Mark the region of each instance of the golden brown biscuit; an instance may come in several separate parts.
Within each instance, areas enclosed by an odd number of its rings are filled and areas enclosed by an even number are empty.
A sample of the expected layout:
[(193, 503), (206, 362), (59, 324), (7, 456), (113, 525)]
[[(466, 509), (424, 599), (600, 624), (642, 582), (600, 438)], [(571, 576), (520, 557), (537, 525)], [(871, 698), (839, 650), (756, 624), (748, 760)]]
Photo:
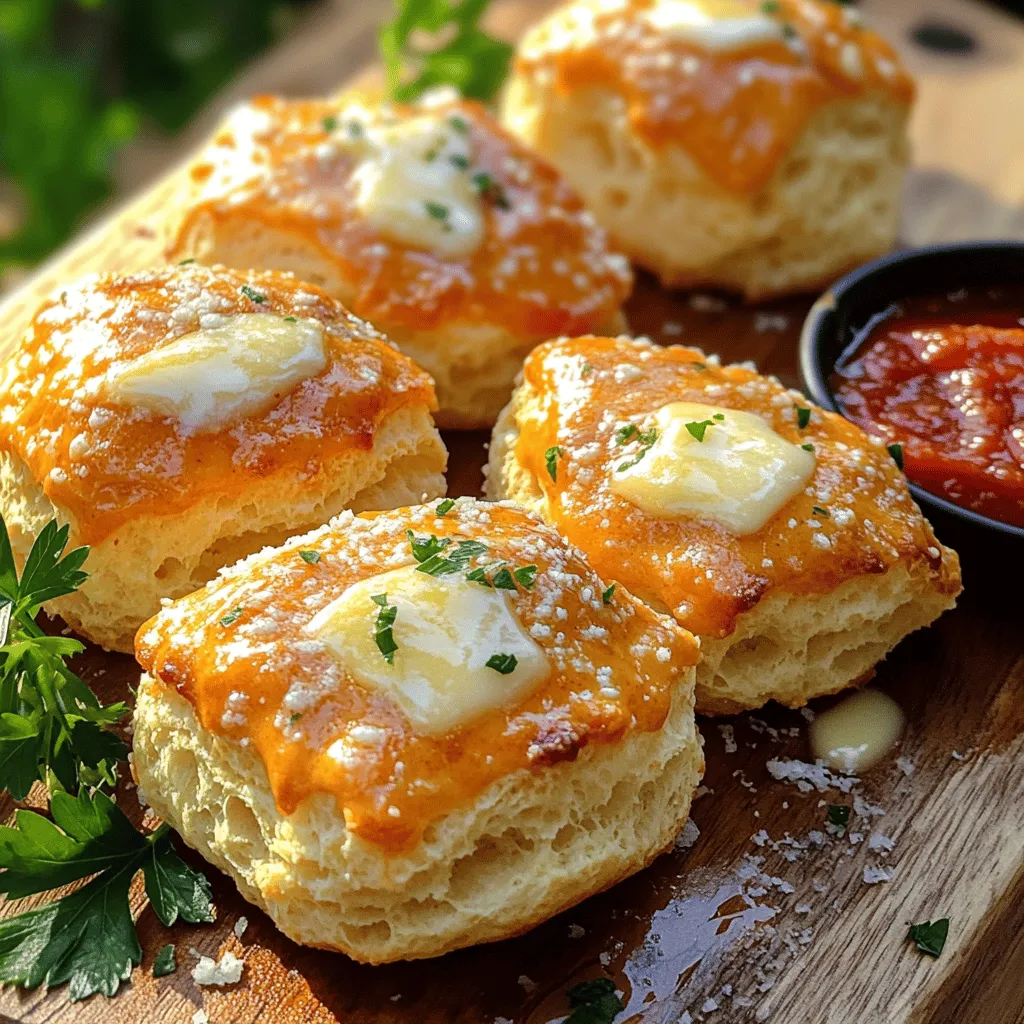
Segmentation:
[(630, 290), (631, 276), (626, 258), (610, 250), (605, 236), (563, 177), (506, 133), (479, 104), (440, 97), (411, 106), (384, 104), (372, 97), (352, 95), (300, 102), (262, 96), (236, 111), (191, 168), (192, 189), (182, 198), (180, 224), (168, 256), (188, 256), (232, 266), (283, 269), (318, 284), (383, 331), (435, 378), (440, 407), (438, 424), (451, 427), (490, 427), (507, 401), (523, 357), (536, 343), (556, 335), (622, 329), (621, 305)]
[(701, 638), (702, 659), (697, 671), (697, 710), (721, 714), (759, 706), (772, 698), (793, 707), (861, 680), (898, 641), (952, 606), (961, 588), (957, 554), (939, 544), (885, 448), (853, 424), (743, 366), (722, 366), (696, 349), (657, 346), (643, 339), (579, 338), (540, 345), (525, 362), (522, 381), (493, 433), (487, 487), (491, 498), (511, 498), (539, 512), (586, 553), (597, 570), (676, 619)]
[(896, 239), (902, 183), (909, 155), (906, 127), (914, 86), (891, 46), (862, 26), (857, 9), (821, 0), (576, 0), (551, 14), (521, 40), (503, 108), (503, 123), (560, 168), (600, 221), (634, 261), (656, 272), (666, 286), (713, 286), (738, 291), (753, 299), (819, 287), (849, 269), (888, 250)]
[(134, 765), (150, 805), (295, 940), (373, 962), (424, 957), (517, 934), (641, 868), (670, 842), (684, 821), (704, 764), (693, 716), (695, 638), (620, 589), (610, 592), (580, 554), (535, 515), (512, 505), (460, 500), (381, 513), (340, 516), (326, 527), (244, 560), (199, 591), (165, 608), (138, 633), (137, 656), (145, 671), (134, 716)]
[(90, 545), (89, 578), (79, 591), (46, 606), (90, 639), (108, 648), (131, 651), (135, 630), (159, 608), (159, 599), (188, 593), (212, 577), (220, 567), (293, 533), (320, 524), (344, 508), (391, 507), (443, 493), (446, 452), (430, 417), (436, 402), (429, 378), (374, 330), (321, 291), (280, 273), (252, 274), (184, 265), (128, 276), (93, 276), (56, 294), (42, 306), (10, 359), (0, 399), (0, 506), (17, 560), (22, 563), (37, 532), (52, 516), (71, 526), (71, 543)]

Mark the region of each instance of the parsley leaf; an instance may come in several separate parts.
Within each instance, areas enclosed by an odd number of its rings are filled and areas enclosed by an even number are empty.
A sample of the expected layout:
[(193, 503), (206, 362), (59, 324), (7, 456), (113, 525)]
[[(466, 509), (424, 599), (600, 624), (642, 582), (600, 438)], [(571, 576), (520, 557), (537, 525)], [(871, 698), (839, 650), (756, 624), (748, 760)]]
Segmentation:
[(255, 303), (262, 304), (267, 301), (266, 296), (260, 293), (247, 284), (243, 284), (240, 289), (245, 296)]
[(810, 421), (811, 416), (811, 412), (810, 408), (799, 406), (795, 406), (797, 417), (797, 424), (800, 429), (806, 428)]
[(646, 455), (657, 439), (658, 435), (657, 428), (652, 427), (645, 430), (641, 430), (636, 433), (636, 439), (643, 447), (631, 458), (625, 460), (615, 467), (616, 471), (620, 472), (638, 464)]
[(553, 483), (557, 481), (557, 461), (564, 453), (562, 448), (558, 446), (552, 446), (547, 449), (544, 454), (546, 469)]
[(491, 656), (486, 663), (486, 667), (491, 668), (503, 675), (511, 674), (517, 666), (517, 660), (516, 656), (511, 654), (498, 653)]
[(538, 567), (534, 564), (522, 566), (514, 570), (513, 575), (517, 583), (528, 590), (532, 589), (535, 583)]
[(161, 948), (154, 961), (152, 969), (152, 973), (153, 977), (162, 977), (174, 973), (177, 967), (175, 956), (175, 947), (173, 943), (168, 943)]
[(604, 605), (609, 604), (614, 594), (616, 588), (616, 584), (612, 582), (602, 593), (602, 601)]
[(439, 503), (435, 509), (436, 516), (443, 517), (455, 506), (455, 500), (450, 498), (446, 498)]
[(82, 785), (114, 784), (114, 764), (126, 756), (128, 747), (106, 728), (122, 719), (129, 710), (123, 702), (102, 706), (87, 685), (65, 664), (65, 659), (84, 650), (82, 643), (69, 637), (46, 635), (34, 620), (42, 603), (73, 592), (88, 576), (81, 569), (89, 550), (83, 546), (65, 554), (70, 529), (50, 520), (37, 536), (19, 579), (6, 526), (0, 517), (0, 660), (0, 788), (23, 800), (35, 780), (55, 779), (63, 789), (74, 791)]
[(416, 561), (422, 563), (438, 554), (450, 545), (451, 540), (446, 538), (443, 539), (433, 535), (422, 538), (417, 538), (411, 529), (407, 529), (406, 534), (409, 540)]
[(849, 822), (850, 816), (850, 807), (846, 805), (829, 805), (827, 811), (827, 822), (838, 829), (840, 835), (844, 834)]
[(943, 918), (932, 922), (928, 921), (911, 925), (908, 936), (915, 944), (919, 950), (933, 957), (937, 957), (941, 954), (948, 936), (949, 918)]
[(398, 648), (393, 636), (393, 627), (397, 614), (397, 606), (387, 604), (387, 593), (371, 596), (372, 601), (380, 607), (375, 623), (374, 639), (378, 649), (388, 664), (393, 664), (394, 654)]
[(712, 419), (707, 419), (702, 421), (692, 421), (685, 424), (686, 430), (699, 442), (703, 442), (708, 427), (714, 425)]
[(487, 552), (487, 546), (481, 542), (470, 540), (463, 540), (450, 549), (445, 545), (448, 554), (437, 553), (430, 556), (420, 563), (416, 570), (433, 576), (448, 575), (464, 571), (472, 559)]
[(168, 926), (179, 918), (190, 923), (213, 921), (209, 882), (183, 862), (172, 848), (166, 824), (147, 836), (137, 832), (109, 796), (83, 789), (76, 798), (58, 791), (51, 800), (52, 821), (35, 811), (19, 810), (15, 816), (18, 828), (0, 827), (0, 890), (14, 900), (91, 876), (89, 883), (60, 899), (0, 922), (0, 982), (28, 987), (68, 984), (72, 1002), (98, 992), (112, 997), (142, 956), (128, 899), (130, 884), (139, 870), (143, 870), (146, 892), (160, 921)]
[(233, 624), (241, 617), (243, 610), (242, 606), (236, 606), (227, 613), (219, 620), (221, 625), (225, 627), (231, 626)]
[(814, 445), (810, 443), (806, 443), (801, 445), (802, 449), (809, 452), (814, 453), (815, 451)]
[(614, 436), (616, 446), (621, 446), (629, 441), (637, 434), (638, 430), (637, 424), (629, 423), (617, 429)]
[(820, 506), (814, 505), (812, 508), (812, 512), (816, 515), (821, 516), (826, 518), (830, 518), (830, 514), (828, 510)]
[(388, 91), (392, 99), (401, 102), (413, 100), (430, 88), (441, 85), (453, 86), (464, 96), (486, 101), (494, 97), (506, 77), (512, 56), (512, 47), (486, 34), (477, 24), (487, 5), (485, 0), (396, 0), (396, 17), (380, 30), (379, 43), (385, 66)]
[(904, 467), (903, 445), (899, 443), (893, 443), (886, 446), (890, 455), (896, 464), (898, 469), (902, 471)]
[(315, 550), (301, 550), (299, 553), (301, 559), (308, 564), (313, 565), (317, 564), (320, 559), (320, 552)]
[(568, 990), (567, 997), (572, 1011), (563, 1024), (612, 1024), (615, 1018), (625, 1007), (617, 994), (615, 984), (608, 978), (601, 978), (577, 984)]

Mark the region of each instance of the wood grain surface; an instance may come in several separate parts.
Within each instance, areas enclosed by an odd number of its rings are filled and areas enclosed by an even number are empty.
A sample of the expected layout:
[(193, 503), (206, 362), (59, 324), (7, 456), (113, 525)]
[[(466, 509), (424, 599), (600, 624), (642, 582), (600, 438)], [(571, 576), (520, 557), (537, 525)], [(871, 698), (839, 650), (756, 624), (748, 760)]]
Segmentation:
[[(568, 1013), (564, 990), (577, 981), (605, 975), (617, 981), (628, 1007), (622, 1022), (779, 1021), (788, 1024), (892, 1024), (954, 1021), (1005, 1024), (1024, 1021), (1024, 640), (1019, 589), (1024, 551), (986, 543), (939, 521), (939, 535), (962, 552), (967, 587), (958, 607), (935, 627), (907, 639), (879, 669), (876, 684), (899, 701), (909, 720), (899, 766), (891, 760), (865, 776), (853, 794), (805, 792), (773, 780), (765, 767), (769, 758), (809, 756), (804, 717), (781, 708), (702, 724), (709, 772), (692, 816), (701, 833), (694, 846), (669, 851), (645, 872), (515, 940), (430, 961), (373, 968), (292, 944), (211, 868), (218, 915), (215, 926), (162, 929), (137, 892), (144, 961), (118, 998), (69, 1005), (63, 992), (0, 992), (0, 1019), (55, 1024), (187, 1024), (201, 1008), (213, 1024), (366, 1024), (490, 1024), (501, 1021), (547, 1024)], [(917, 161), (908, 185), (904, 239), (915, 244), (965, 237), (1024, 237), (1024, 27), (992, 9), (958, 0), (869, 0), (865, 13), (903, 48), (922, 85), (913, 127)], [(694, 343), (731, 361), (749, 359), (795, 386), (797, 335), (809, 298), (754, 308), (728, 303), (719, 311), (694, 310), (687, 294), (667, 294), (642, 278), (628, 310), (633, 328), (662, 341)], [(261, 88), (300, 93), (332, 89), (366, 65), (385, 0), (326, 5), (285, 45), (262, 61), (218, 99), (189, 140), (193, 143), (225, 103)], [(0, 353), (12, 345), (43, 294), (90, 269), (136, 269), (159, 260), (163, 210), (175, 187), (173, 174), (59, 254), (1, 307)], [(980, 45), (964, 58), (927, 55), (907, 42), (907, 28), (930, 18), (970, 29)], [(79, 669), (105, 699), (124, 696), (138, 674), (131, 659), (89, 650)], [(485, 434), (450, 434), (450, 494), (478, 492)], [(191, 948), (215, 956), (229, 948), (246, 959), (243, 980), (225, 989), (198, 988), (191, 979)], [(950, 940), (938, 961), (919, 954), (906, 939), (908, 922), (949, 916)], [(825, 836), (825, 801), (855, 804), (851, 834)], [(510, 35), (537, 14), (540, 4), (499, 6), (494, 22)], [(169, 939), (178, 945), (179, 971), (164, 979), (151, 978), (153, 955)], [(864, 884), (864, 868), (881, 865), (893, 870), (890, 882)], [(888, 855), (868, 848), (872, 831), (894, 839)], [(131, 787), (122, 789), (121, 804), (138, 820), (140, 810)], [(242, 915), (250, 922), (240, 939), (233, 929)]]

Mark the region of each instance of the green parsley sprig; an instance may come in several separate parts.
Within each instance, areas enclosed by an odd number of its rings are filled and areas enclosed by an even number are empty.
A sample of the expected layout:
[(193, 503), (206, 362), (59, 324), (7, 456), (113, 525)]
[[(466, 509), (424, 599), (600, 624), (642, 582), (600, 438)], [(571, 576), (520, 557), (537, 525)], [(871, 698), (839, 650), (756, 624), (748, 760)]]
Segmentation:
[(179, 919), (195, 924), (213, 920), (210, 887), (205, 877), (180, 860), (171, 843), (167, 824), (148, 834), (137, 831), (112, 799), (98, 787), (116, 784), (116, 764), (127, 756), (127, 747), (109, 728), (128, 713), (124, 702), (104, 706), (64, 661), (85, 648), (77, 640), (46, 635), (35, 621), (42, 603), (74, 592), (88, 578), (82, 568), (89, 551), (83, 546), (65, 554), (70, 530), (50, 521), (37, 536), (19, 579), (5, 522), (0, 523), (0, 785), (21, 800), (36, 780), (49, 784), (49, 817), (27, 808), (16, 811), (14, 827), (0, 826), (0, 891), (13, 901), (79, 882), (87, 882), (66, 896), (0, 922), (0, 983), (26, 987), (68, 985), (72, 1001), (98, 993), (113, 996), (142, 956), (129, 901), (131, 882), (142, 870), (147, 894), (159, 921), (169, 926)]
[(88, 576), (81, 570), (89, 551), (81, 546), (65, 554), (70, 529), (49, 521), (34, 542), (19, 580), (5, 523), (0, 519), (0, 750), (0, 788), (8, 790), (16, 799), (24, 799), (35, 780), (46, 782), (52, 788), (77, 791), (80, 786), (112, 785), (116, 780), (114, 765), (127, 756), (128, 747), (107, 727), (120, 721), (129, 709), (122, 701), (103, 706), (84, 682), (66, 665), (65, 659), (85, 649), (79, 641), (67, 637), (46, 635), (35, 620), (42, 603), (74, 592)]
[(53, 821), (34, 811), (21, 810), (16, 813), (17, 828), (0, 827), (0, 890), (15, 900), (94, 876), (87, 884), (60, 899), (0, 922), (0, 981), (26, 987), (68, 985), (72, 1002), (96, 993), (113, 996), (143, 957), (129, 903), (129, 888), (138, 871), (143, 871), (146, 893), (159, 920), (168, 927), (180, 919), (193, 924), (213, 921), (210, 886), (205, 876), (186, 865), (174, 851), (166, 823), (147, 835), (137, 832), (110, 797), (101, 792), (82, 789), (76, 797), (57, 791), (49, 804)]
[(513, 50), (509, 44), (491, 37), (478, 26), (489, 0), (396, 0), (396, 17), (380, 29), (379, 43), (385, 66), (388, 91), (392, 99), (401, 102), (411, 102), (428, 89), (438, 86), (453, 86), (465, 97), (488, 101), (496, 95), (508, 72)]

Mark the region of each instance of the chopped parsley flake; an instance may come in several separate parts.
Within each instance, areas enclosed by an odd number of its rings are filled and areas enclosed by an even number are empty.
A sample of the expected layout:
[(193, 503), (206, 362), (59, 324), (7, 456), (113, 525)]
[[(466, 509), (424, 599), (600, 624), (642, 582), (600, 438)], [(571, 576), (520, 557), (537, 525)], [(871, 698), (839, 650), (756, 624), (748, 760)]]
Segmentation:
[(562, 448), (558, 446), (552, 446), (547, 449), (544, 454), (546, 469), (552, 481), (556, 483), (557, 477), (557, 460), (564, 455)]
[(179, 266), (183, 266), (195, 263), (196, 262), (195, 258), (190, 257), (180, 260), (178, 263)]
[(393, 664), (395, 652), (398, 648), (393, 636), (393, 627), (397, 614), (397, 607), (393, 605), (388, 605), (386, 592), (382, 594), (372, 596), (372, 601), (380, 607), (375, 623), (374, 639), (378, 649), (388, 664)]
[(800, 429), (806, 428), (810, 421), (811, 415), (811, 411), (809, 408), (800, 406), (795, 406), (797, 417), (797, 424)]
[(764, 0), (761, 6), (763, 13), (770, 15), (777, 13), (779, 9), (779, 5), (778, 0)]
[(435, 509), (436, 516), (443, 517), (455, 506), (455, 500), (450, 498), (446, 498), (439, 503)]
[(450, 211), (447, 205), (428, 200), (424, 202), (424, 206), (429, 216), (433, 219), (441, 223), (445, 231), (451, 231), (451, 226), (449, 219)]
[(716, 423), (724, 420), (724, 414), (717, 413), (710, 419), (685, 423), (686, 430), (699, 442), (703, 442), (708, 428)]
[(529, 591), (534, 585), (538, 569), (534, 563), (529, 565), (522, 566), (514, 570), (513, 574), (517, 583)]
[(462, 116), (454, 115), (449, 118), (449, 124), (453, 129), (461, 134), (467, 134), (469, 129), (468, 123)]
[(474, 174), (472, 179), (474, 186), (480, 195), (490, 200), (493, 204), (501, 209), (510, 209), (510, 204), (503, 188), (489, 173), (481, 171)]
[(287, 316), (283, 318), (285, 322), (296, 323), (298, 319), (294, 316)]
[(602, 601), (605, 606), (610, 603), (616, 588), (616, 584), (612, 582), (602, 593)]
[(887, 449), (897, 466), (899, 470), (903, 471), (904, 467), (903, 446), (899, 443), (887, 444)]
[(938, 957), (942, 951), (948, 936), (949, 918), (942, 918), (932, 922), (928, 921), (911, 925), (908, 936), (915, 944), (919, 950), (933, 957)]
[(491, 656), (486, 663), (486, 666), (493, 669), (503, 675), (511, 674), (517, 666), (517, 659), (515, 655), (499, 653)]
[(441, 552), (448, 547), (449, 541), (439, 550), (421, 562), (417, 568), (421, 572), (434, 576), (448, 575), (464, 571), (472, 559), (487, 552), (487, 546), (477, 541), (465, 540), (460, 542), (453, 548), (448, 550), (446, 555)]
[(832, 825), (844, 831), (848, 825), (850, 817), (850, 807), (846, 805), (829, 805), (827, 812), (827, 822)]
[(231, 625), (237, 621), (242, 614), (243, 610), (242, 606), (236, 606), (236, 607), (224, 615), (220, 620), (221, 625), (226, 627)]
[(810, 443), (806, 443), (801, 445), (802, 449), (809, 452), (814, 453), (815, 451), (814, 445)]
[(252, 301), (256, 303), (261, 304), (266, 302), (266, 296), (258, 292), (250, 286), (246, 284), (241, 286), (241, 292)]
[(308, 564), (313, 565), (317, 564), (320, 559), (320, 552), (315, 550), (301, 550), (299, 553), (301, 559)]
[(652, 427), (645, 430), (638, 430), (636, 434), (635, 438), (643, 446), (636, 455), (629, 459), (625, 460), (616, 467), (616, 471), (622, 471), (638, 464), (645, 456), (657, 439), (658, 433), (656, 428)]
[(572, 1011), (562, 1024), (612, 1024), (615, 1018), (625, 1007), (617, 993), (615, 984), (609, 978), (599, 978), (575, 985), (567, 991), (567, 997)]
[(588, 362), (584, 362), (581, 368), (581, 376), (588, 376), (595, 371), (594, 365)]
[(154, 961), (152, 969), (152, 973), (153, 977), (162, 977), (174, 973), (177, 967), (175, 957), (175, 947), (173, 943), (168, 943), (161, 948)]
[(470, 165), (470, 162), (468, 158), (461, 154), (451, 154), (449, 157), (449, 162), (459, 169), (464, 171), (469, 169)]
[(364, 134), (364, 127), (360, 121), (352, 120), (347, 123), (346, 128), (347, 134), (352, 138), (361, 138)]
[(638, 430), (636, 424), (630, 423), (618, 428), (615, 433), (615, 443), (620, 446), (628, 442), (637, 434)]
[(830, 514), (828, 510), (820, 506), (814, 505), (816, 506), (812, 506), (812, 511), (814, 514), (828, 518), (830, 518)]
[(332, 115), (329, 115), (322, 118), (321, 124), (324, 131), (330, 133), (336, 130), (338, 126), (338, 121), (336, 117)]
[(413, 554), (418, 563), (423, 563), (437, 555), (451, 544), (451, 539), (442, 538), (432, 535), (422, 538), (417, 538), (411, 529), (407, 529), (406, 534), (410, 542)]

